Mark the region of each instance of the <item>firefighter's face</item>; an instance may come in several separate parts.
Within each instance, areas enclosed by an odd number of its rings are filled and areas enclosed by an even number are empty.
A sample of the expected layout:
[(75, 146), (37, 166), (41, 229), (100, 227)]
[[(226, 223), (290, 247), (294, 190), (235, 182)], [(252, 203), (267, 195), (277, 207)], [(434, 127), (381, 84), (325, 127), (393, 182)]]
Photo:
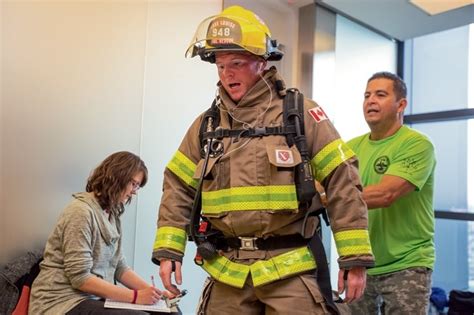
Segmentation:
[(263, 72), (265, 65), (265, 61), (248, 53), (232, 52), (218, 52), (216, 55), (216, 62), (219, 78), (222, 85), (233, 101), (238, 102), (255, 84), (260, 78), (260, 76)]

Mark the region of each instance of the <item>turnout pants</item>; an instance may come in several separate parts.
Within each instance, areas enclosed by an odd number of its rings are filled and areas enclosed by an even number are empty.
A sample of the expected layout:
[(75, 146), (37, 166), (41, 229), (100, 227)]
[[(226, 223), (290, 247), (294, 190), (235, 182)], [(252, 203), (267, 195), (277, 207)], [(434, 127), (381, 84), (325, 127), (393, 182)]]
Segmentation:
[(257, 287), (254, 287), (249, 276), (242, 290), (219, 282), (209, 277), (205, 283), (199, 304), (197, 314), (216, 315), (228, 314), (243, 315), (262, 315), (260, 314), (271, 315), (281, 314), (308, 315), (312, 314), (319, 315), (325, 315), (329, 313), (325, 306), (324, 301), (317, 284), (315, 275), (312, 273), (305, 273)]

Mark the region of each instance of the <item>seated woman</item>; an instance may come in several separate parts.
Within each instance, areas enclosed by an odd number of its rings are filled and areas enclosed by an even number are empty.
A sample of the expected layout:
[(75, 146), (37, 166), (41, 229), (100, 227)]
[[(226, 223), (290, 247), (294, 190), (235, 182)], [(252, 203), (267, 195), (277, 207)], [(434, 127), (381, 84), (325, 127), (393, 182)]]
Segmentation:
[[(129, 203), (138, 190), (146, 184), (148, 173), (144, 162), (137, 156), (129, 152), (117, 152), (106, 158), (92, 173), (87, 181), (86, 192), (73, 194), (73, 199), (61, 214), (55, 227), (46, 244), (41, 270), (33, 284), (30, 299), (29, 314), (144, 314), (140, 311), (111, 309), (104, 309), (104, 297), (119, 301), (143, 304), (152, 304), (161, 298), (162, 292), (149, 284), (128, 266), (122, 253), (121, 216), (124, 212), (124, 205)], [(116, 281), (121, 283), (126, 287), (115, 285)]]

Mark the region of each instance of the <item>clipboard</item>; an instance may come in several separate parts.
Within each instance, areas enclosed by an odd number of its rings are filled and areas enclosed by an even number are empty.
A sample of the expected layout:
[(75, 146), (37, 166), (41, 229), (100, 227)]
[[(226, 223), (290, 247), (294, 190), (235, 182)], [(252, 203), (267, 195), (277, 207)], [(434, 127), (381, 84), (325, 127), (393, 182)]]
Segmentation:
[(134, 304), (125, 302), (121, 302), (108, 299), (107, 298), (104, 304), (104, 308), (128, 309), (135, 310), (140, 310), (156, 312), (169, 313), (174, 313), (178, 312), (177, 306), (168, 307), (166, 301), (162, 299), (158, 300), (155, 304), (148, 305), (140, 304)]
[(178, 313), (179, 311), (178, 307), (178, 303), (182, 297), (187, 294), (187, 290), (183, 290), (179, 295), (172, 299), (170, 299), (163, 297), (154, 304), (149, 305), (141, 304), (136, 304), (124, 302), (115, 301), (107, 298), (104, 304), (104, 308), (128, 309), (167, 313)]

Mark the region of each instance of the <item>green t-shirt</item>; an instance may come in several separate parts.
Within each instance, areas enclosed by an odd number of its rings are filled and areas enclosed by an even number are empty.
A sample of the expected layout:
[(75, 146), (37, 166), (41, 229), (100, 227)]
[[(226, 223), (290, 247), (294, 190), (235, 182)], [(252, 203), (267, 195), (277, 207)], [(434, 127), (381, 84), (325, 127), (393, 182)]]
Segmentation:
[(356, 154), (359, 160), (360, 174), (364, 187), (370, 185), (379, 183), (383, 175), (398, 176), (410, 182), (416, 187), (414, 191), (400, 198), (387, 208), (369, 209), (369, 231), (371, 243), (376, 263), (375, 267), (367, 270), (369, 275), (377, 275), (393, 272), (412, 267), (421, 266), (433, 269), (435, 257), (434, 240), (434, 222), (433, 195), (435, 159), (434, 148), (429, 139), (424, 135), (406, 126), (402, 126), (395, 134), (390, 137), (377, 141), (369, 140), (370, 133), (352, 139), (348, 144)]

